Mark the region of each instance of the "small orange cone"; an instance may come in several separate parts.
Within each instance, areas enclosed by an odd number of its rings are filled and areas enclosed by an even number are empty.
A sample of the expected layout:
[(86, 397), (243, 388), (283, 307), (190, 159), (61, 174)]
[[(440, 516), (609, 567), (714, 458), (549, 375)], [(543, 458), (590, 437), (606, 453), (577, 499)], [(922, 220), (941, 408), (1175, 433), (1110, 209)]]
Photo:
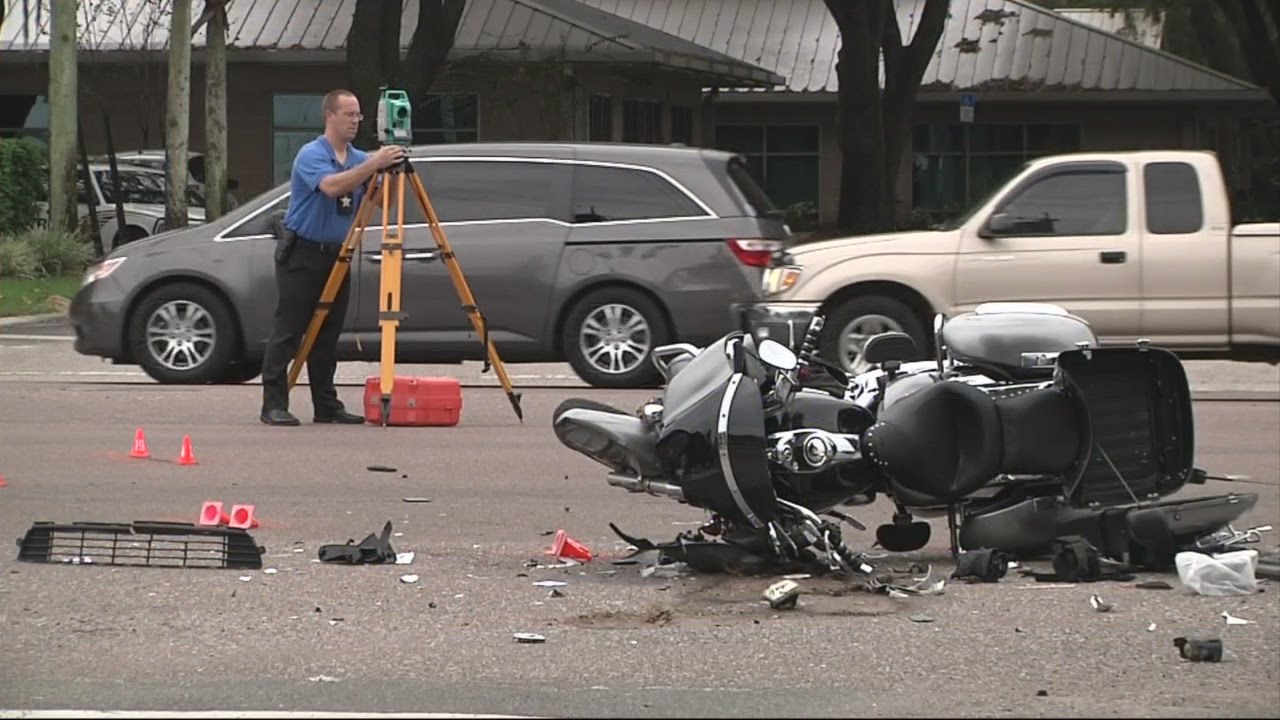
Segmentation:
[(151, 457), (147, 447), (143, 429), (138, 427), (135, 433), (135, 437), (132, 449), (129, 456), (133, 458), (140, 458), (144, 459)]
[(251, 529), (259, 527), (259, 522), (254, 516), (255, 506), (251, 505), (237, 504), (232, 507), (231, 516), (229, 526), (242, 529)]
[(202, 505), (200, 516), (198, 524), (204, 526), (215, 526), (229, 523), (230, 519), (224, 510), (222, 501), (205, 501)]
[(1, 476), (0, 474), (0, 488), (6, 487), (7, 486), (7, 482), (2, 474)]
[(580, 543), (568, 537), (566, 531), (561, 529), (556, 532), (552, 547), (546, 554), (562, 559), (569, 559), (577, 561), (588, 562), (592, 559), (593, 555), (587, 548)]
[(184, 435), (180, 455), (178, 461), (178, 465), (194, 465), (198, 464), (192, 449), (191, 439), (189, 435)]

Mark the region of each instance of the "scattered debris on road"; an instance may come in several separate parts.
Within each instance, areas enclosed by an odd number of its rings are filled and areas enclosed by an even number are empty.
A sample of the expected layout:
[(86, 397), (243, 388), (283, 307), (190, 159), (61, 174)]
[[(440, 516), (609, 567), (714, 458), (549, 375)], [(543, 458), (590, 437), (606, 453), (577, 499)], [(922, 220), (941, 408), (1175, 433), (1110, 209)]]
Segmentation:
[(544, 643), (546, 639), (545, 636), (533, 633), (526, 633), (519, 632), (512, 634), (517, 643), (526, 644), (533, 644)]
[(793, 609), (797, 606), (800, 593), (800, 586), (792, 580), (783, 580), (766, 588), (763, 595), (772, 609), (777, 610)]
[(353, 564), (378, 564), (396, 560), (396, 553), (389, 543), (392, 532), (392, 523), (387, 521), (380, 536), (371, 534), (358, 544), (354, 544), (354, 539), (349, 539), (346, 544), (332, 544), (320, 546), (318, 554), (319, 560), (323, 562), (339, 562)]
[(307, 678), (311, 682), (339, 682), (341, 679), (325, 675), (319, 675)]
[(1199, 552), (1180, 552), (1175, 557), (1175, 564), (1181, 583), (1201, 596), (1228, 596), (1247, 595), (1257, 592), (1258, 585), (1254, 570), (1259, 555), (1256, 550), (1240, 550), (1210, 556)]
[(412, 584), (418, 582), (419, 576), (415, 574), (406, 574), (399, 577), (400, 583), (408, 584)]
[(1253, 621), (1232, 616), (1228, 612), (1224, 611), (1221, 615), (1225, 620), (1227, 625), (1243, 625), (1254, 624)]
[(1173, 644), (1177, 647), (1182, 658), (1195, 662), (1220, 662), (1222, 658), (1223, 646), (1221, 639), (1215, 638), (1198, 638), (1178, 637), (1173, 639)]
[(930, 615), (922, 613), (918, 613), (910, 616), (910, 620), (915, 623), (931, 623), (935, 621)]
[(392, 473), (397, 472), (397, 468), (384, 465), (378, 465), (376, 464), (367, 466), (367, 470), (373, 472), (381, 472)]
[(430, 503), (432, 499), (425, 497), (404, 497), (401, 502), (410, 503)]
[(997, 582), (1006, 575), (1009, 568), (1009, 560), (1007, 554), (993, 549), (981, 549), (972, 551), (961, 552), (957, 558), (957, 566), (950, 578), (971, 582), (978, 582), (991, 583)]
[(1097, 612), (1102, 613), (1111, 612), (1115, 607), (1113, 603), (1106, 602), (1096, 593), (1091, 595), (1089, 601), (1091, 605)]

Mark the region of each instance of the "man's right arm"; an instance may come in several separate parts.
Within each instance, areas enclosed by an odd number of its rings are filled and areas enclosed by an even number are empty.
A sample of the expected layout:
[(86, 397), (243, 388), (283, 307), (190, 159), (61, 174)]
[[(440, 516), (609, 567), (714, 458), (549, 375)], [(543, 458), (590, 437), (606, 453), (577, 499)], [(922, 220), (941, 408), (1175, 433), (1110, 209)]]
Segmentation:
[(299, 158), (298, 170), (305, 180), (307, 185), (317, 189), (328, 197), (336, 198), (351, 192), (365, 183), (376, 172), (392, 165), (403, 157), (403, 148), (396, 146), (383, 146), (360, 164), (348, 170), (325, 174), (330, 168), (328, 159), (319, 153)]

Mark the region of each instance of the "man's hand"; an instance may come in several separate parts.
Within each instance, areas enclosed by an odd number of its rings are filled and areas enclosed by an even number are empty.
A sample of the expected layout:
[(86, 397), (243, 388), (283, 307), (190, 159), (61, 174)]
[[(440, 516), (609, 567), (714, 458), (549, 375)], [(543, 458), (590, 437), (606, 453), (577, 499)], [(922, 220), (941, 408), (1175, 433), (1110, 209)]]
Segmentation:
[(405, 157), (405, 150), (402, 146), (396, 145), (384, 145), (375, 152), (372, 157), (377, 169), (382, 170), (392, 166), (402, 161)]

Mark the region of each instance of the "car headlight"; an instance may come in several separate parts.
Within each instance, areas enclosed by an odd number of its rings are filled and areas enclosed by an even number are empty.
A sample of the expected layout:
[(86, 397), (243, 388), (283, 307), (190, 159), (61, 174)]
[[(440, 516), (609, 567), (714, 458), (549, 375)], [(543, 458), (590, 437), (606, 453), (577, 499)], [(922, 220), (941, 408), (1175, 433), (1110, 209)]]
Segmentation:
[(106, 260), (101, 263), (91, 266), (87, 269), (82, 280), (82, 287), (96, 281), (106, 277), (116, 270), (127, 258), (123, 257), (118, 257)]
[(802, 269), (798, 266), (769, 267), (764, 273), (762, 279), (762, 288), (764, 293), (770, 295), (779, 294), (790, 289), (796, 284), (802, 273)]

